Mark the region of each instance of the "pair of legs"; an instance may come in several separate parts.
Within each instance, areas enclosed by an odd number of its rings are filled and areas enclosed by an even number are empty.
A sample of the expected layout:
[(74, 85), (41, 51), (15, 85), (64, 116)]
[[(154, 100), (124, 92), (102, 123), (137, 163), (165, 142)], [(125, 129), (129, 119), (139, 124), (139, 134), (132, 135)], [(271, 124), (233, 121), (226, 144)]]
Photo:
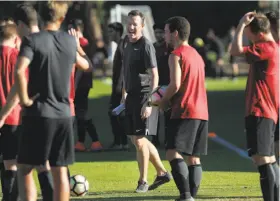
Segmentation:
[(44, 200), (64, 201), (68, 201), (70, 196), (69, 181), (66, 167), (74, 162), (74, 154), (73, 123), (73, 119), (71, 118), (53, 119), (41, 117), (23, 117), (23, 131), (21, 135), (18, 158), (18, 183), (20, 199), (23, 201), (33, 201), (37, 200), (37, 195), (36, 188), (32, 173), (34, 168), (41, 171), (51, 169), (52, 177), (53, 181), (53, 194), (48, 194), (45, 190), (47, 189), (42, 189), (43, 197)]
[(196, 196), (201, 182), (202, 176), (202, 168), (199, 155), (207, 155), (208, 131), (208, 122), (204, 120), (194, 119), (170, 119), (167, 129), (166, 157), (170, 164), (172, 170), (171, 172), (176, 185), (179, 191), (180, 195), (177, 201), (193, 201), (193, 197)]
[(260, 174), (260, 184), (264, 200), (265, 201), (279, 201), (279, 167), (276, 162), (274, 144), (275, 124), (273, 120), (268, 118), (252, 116), (248, 116), (245, 120), (246, 132), (247, 141), (247, 145), (249, 156), (251, 156), (254, 162), (257, 166)]
[(158, 152), (154, 145), (145, 137), (148, 133), (147, 124), (147, 119), (142, 119), (141, 116), (142, 103), (145, 98), (144, 94), (135, 96), (127, 95), (126, 102), (125, 119), (125, 123), (126, 133), (130, 138), (132, 142), (136, 149), (137, 159), (140, 174), (137, 187), (136, 192), (146, 192), (149, 188), (147, 179), (148, 171), (148, 165), (150, 160), (157, 172), (157, 177), (154, 183), (150, 187), (150, 191), (165, 183), (170, 181), (169, 173), (165, 169)]
[(110, 120), (112, 132), (114, 136), (114, 140), (112, 145), (111, 148), (114, 149), (121, 149), (126, 148), (128, 143), (127, 141), (127, 137), (125, 134), (123, 122), (123, 118), (120, 116), (116, 116), (112, 115), (112, 110), (119, 106), (120, 104), (122, 95), (117, 93), (112, 93), (110, 103), (109, 113), (108, 113)]
[(90, 89), (89, 87), (79, 87), (76, 89), (75, 100), (74, 99), (76, 117), (78, 136), (78, 142), (75, 146), (76, 151), (86, 151), (86, 148), (84, 144), (85, 140), (86, 133), (88, 133), (92, 140), (91, 151), (98, 151), (102, 149), (102, 145), (100, 144), (99, 139), (96, 128), (93, 122), (92, 118), (87, 118), (88, 106), (88, 96)]

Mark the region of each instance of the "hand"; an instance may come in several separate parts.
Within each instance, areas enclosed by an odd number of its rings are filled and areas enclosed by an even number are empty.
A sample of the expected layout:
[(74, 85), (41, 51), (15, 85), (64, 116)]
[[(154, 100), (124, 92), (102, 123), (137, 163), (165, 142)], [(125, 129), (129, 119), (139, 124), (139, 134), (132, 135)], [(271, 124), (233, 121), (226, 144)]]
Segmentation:
[(151, 115), (152, 111), (152, 107), (150, 107), (145, 104), (144, 104), (141, 110), (141, 117), (142, 119), (146, 119)]
[(245, 25), (245, 26), (249, 25), (254, 18), (254, 17), (256, 14), (256, 12), (249, 12), (245, 14), (241, 19), (239, 23)]
[(23, 105), (25, 107), (29, 107), (33, 105), (34, 101), (41, 95), (39, 94), (37, 94), (32, 97), (26, 100), (22, 103), (20, 104)]
[(77, 44), (77, 47), (80, 47), (80, 44), (79, 35), (77, 31), (75, 29), (71, 28), (72, 29), (68, 30), (68, 33), (73, 36), (74, 36), (75, 39)]

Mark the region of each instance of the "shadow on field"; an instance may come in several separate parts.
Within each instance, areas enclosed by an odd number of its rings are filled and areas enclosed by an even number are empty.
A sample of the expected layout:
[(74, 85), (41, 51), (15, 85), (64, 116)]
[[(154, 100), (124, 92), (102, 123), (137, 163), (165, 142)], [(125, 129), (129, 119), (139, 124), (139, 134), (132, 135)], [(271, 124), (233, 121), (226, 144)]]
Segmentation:
[[(240, 148), (246, 151), (246, 142), (244, 130), (244, 115), (245, 101), (244, 90), (240, 91), (214, 91), (208, 92), (209, 118), (209, 132), (215, 132), (220, 137)], [(209, 139), (208, 155), (201, 158), (204, 165), (204, 169), (210, 171), (250, 171), (255, 170), (249, 159), (242, 158), (236, 153), (221, 145)], [(101, 142), (104, 147), (109, 147), (113, 140), (113, 137), (108, 115), (109, 96), (105, 96), (95, 99), (89, 99), (89, 107)], [(135, 147), (130, 146), (131, 150), (127, 152), (102, 152), (94, 153), (90, 152), (86, 153), (77, 153), (77, 162), (102, 161), (135, 161)], [(159, 150), (162, 159), (165, 159), (165, 153), (163, 145)], [(160, 141), (163, 142), (163, 130), (161, 126), (160, 133)], [(86, 146), (90, 147), (90, 140), (87, 138)]]
[(83, 200), (87, 201), (91, 200), (98, 201), (130, 201), (136, 201), (153, 200), (157, 200), (159, 201), (172, 200), (176, 198), (173, 196), (163, 196), (165, 197), (159, 196), (146, 196), (140, 197), (142, 196), (129, 197), (131, 196), (125, 197), (121, 197), (113, 196), (115, 197), (105, 198), (93, 198), (71, 199), (72, 200), (79, 201), (83, 201)]

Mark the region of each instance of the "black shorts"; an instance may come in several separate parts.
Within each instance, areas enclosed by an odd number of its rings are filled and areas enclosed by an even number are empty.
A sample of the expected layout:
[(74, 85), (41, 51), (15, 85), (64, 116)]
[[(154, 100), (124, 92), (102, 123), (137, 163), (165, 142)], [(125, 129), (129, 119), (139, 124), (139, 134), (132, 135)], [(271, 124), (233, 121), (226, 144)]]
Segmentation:
[(273, 120), (268, 118), (252, 116), (249, 116), (245, 118), (245, 123), (247, 142), (247, 149), (249, 156), (257, 155), (266, 156), (273, 156), (274, 154), (274, 138), (275, 126), (276, 126)]
[(276, 125), (275, 133), (274, 138), (275, 143), (276, 142), (279, 142), (279, 118)]
[(141, 119), (141, 111), (144, 101), (146, 100), (146, 96), (142, 94), (143, 95), (130, 95), (128, 94), (126, 99), (125, 106), (125, 114), (124, 121), (125, 131), (126, 135), (132, 135), (141, 136), (148, 135), (147, 124), (147, 123), (146, 119)]
[(206, 155), (207, 153), (208, 141), (208, 121), (196, 119), (170, 119), (168, 125), (167, 130), (166, 149), (174, 149), (180, 153), (186, 155), (197, 156), (202, 155)]
[(85, 118), (88, 110), (88, 96), (90, 89), (91, 88), (78, 88), (76, 91), (74, 102), (75, 108), (75, 113), (77, 118)]
[(20, 136), (18, 158), (18, 164), (26, 164), (35, 166), (44, 165), (47, 160), (49, 160), (51, 166), (66, 166), (74, 163), (74, 146), (73, 123), (73, 117), (59, 119), (55, 119), (39, 117), (23, 117), (22, 122), (22, 132)]
[(17, 158), (18, 150), (18, 141), (20, 133), (20, 126), (7, 125), (5, 124), (0, 130), (1, 135), (0, 138), (0, 143), (1, 151), (3, 156), (3, 160), (14, 160)]

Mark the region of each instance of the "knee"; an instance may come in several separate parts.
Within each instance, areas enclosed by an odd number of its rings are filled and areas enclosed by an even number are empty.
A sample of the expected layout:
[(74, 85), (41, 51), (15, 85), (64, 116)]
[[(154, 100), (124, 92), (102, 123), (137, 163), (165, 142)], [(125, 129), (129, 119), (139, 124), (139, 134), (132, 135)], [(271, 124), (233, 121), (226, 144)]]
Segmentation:
[(274, 156), (270, 157), (272, 156), (267, 156), (253, 155), (252, 158), (253, 162), (258, 166), (260, 166), (266, 164), (272, 163), (276, 161), (273, 161), (273, 157), (275, 160), (275, 157)]
[(48, 160), (45, 164), (46, 165), (36, 166), (36, 169), (38, 173), (50, 171), (51, 170), (50, 165)]
[(178, 158), (182, 158), (182, 157), (176, 150), (172, 149), (168, 149), (166, 153), (166, 159), (170, 162), (174, 159)]
[(195, 156), (188, 156), (186, 159), (186, 161), (189, 166), (192, 165), (197, 165), (201, 164), (200, 159), (199, 157)]
[(6, 160), (2, 161), (4, 162), (5, 171), (6, 170), (18, 171), (17, 170), (16, 160)]
[(143, 148), (143, 146), (147, 145), (145, 144), (146, 140), (145, 142), (145, 137), (135, 137), (137, 136), (133, 137), (133, 143), (135, 146), (137, 150), (139, 150)]

